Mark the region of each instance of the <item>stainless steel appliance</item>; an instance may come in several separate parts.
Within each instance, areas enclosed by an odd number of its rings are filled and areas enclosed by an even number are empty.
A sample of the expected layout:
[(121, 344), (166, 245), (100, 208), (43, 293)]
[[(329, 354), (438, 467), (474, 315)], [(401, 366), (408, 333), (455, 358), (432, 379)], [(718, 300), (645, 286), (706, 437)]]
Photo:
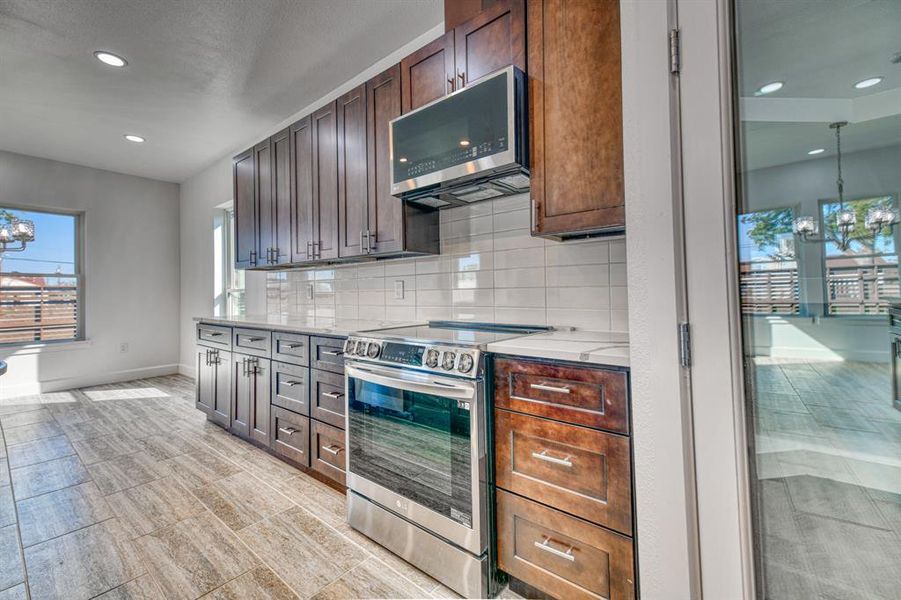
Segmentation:
[(460, 90), (391, 121), (389, 134), (392, 171), (392, 194), (411, 202), (439, 208), (461, 205), (505, 195), (529, 191), (527, 97), (525, 75), (512, 65), (475, 81)]
[(482, 598), (494, 595), (492, 517), (489, 499), (490, 456), (485, 425), (490, 413), (485, 396), (485, 347), (490, 342), (547, 328), (475, 325), (471, 323), (433, 322), (427, 326), (404, 328), (350, 335), (345, 344), (348, 524), (466, 597)]

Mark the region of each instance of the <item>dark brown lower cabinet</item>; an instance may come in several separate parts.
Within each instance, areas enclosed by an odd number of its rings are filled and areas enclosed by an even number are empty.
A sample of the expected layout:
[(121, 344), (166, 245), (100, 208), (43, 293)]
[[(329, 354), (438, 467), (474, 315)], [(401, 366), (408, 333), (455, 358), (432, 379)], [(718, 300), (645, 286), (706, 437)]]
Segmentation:
[(345, 443), (345, 430), (311, 419), (310, 444), (311, 465), (313, 469), (342, 485), (346, 484), (345, 469), (346, 462)]
[(271, 426), (272, 434), (271, 449), (276, 453), (302, 466), (309, 467), (310, 463), (309, 451), (310, 435), (310, 419), (279, 407), (273, 406), (271, 412)]
[(559, 599), (612, 600), (629, 600), (635, 597), (633, 546), (630, 538), (559, 511), (499, 489), (497, 496), (498, 565), (505, 572)]
[(310, 380), (310, 415), (320, 421), (341, 429), (345, 429), (345, 384), (343, 375), (327, 371), (312, 369)]
[(264, 445), (270, 446), (270, 375), (271, 361), (263, 358), (235, 354), (233, 360), (234, 378), (232, 400), (232, 413), (230, 430), (237, 435)]
[(341, 338), (322, 337), (316, 336), (310, 338), (310, 366), (314, 368), (333, 372), (342, 375), (344, 374), (344, 347), (345, 339)]
[(231, 369), (232, 353), (215, 348), (208, 348), (199, 345), (196, 351), (196, 399), (195, 406), (207, 415), (208, 420), (224, 428), (229, 428), (231, 412)]
[(308, 416), (310, 412), (309, 397), (309, 368), (274, 361), (272, 365), (271, 388), (271, 400), (272, 404), (299, 414)]

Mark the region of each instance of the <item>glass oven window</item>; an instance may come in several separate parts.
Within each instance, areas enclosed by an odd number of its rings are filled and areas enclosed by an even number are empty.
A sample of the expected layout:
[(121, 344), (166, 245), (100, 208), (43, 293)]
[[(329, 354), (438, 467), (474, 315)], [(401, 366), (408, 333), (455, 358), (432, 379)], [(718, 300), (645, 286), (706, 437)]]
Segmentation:
[(349, 389), (349, 463), (352, 472), (468, 527), (472, 527), (472, 461), (470, 419), (470, 404), (450, 398), (398, 389), (351, 378)]

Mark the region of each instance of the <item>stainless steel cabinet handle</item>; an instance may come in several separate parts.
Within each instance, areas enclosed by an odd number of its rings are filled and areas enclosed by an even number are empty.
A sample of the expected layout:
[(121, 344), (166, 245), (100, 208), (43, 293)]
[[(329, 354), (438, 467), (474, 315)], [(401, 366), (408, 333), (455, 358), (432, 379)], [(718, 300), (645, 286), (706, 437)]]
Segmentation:
[(284, 381), (281, 383), (287, 387), (292, 387), (296, 385), (300, 385), (303, 384), (303, 381), (289, 380), (288, 381)]
[(332, 392), (322, 392), (321, 395), (330, 398), (334, 399), (338, 399), (344, 396), (344, 393)]
[(365, 234), (364, 230), (360, 230), (359, 238), (359, 242), (360, 248), (361, 253), (365, 251), (364, 240)]
[(331, 446), (321, 446), (321, 449), (329, 453), (335, 455), (337, 455), (344, 449), (334, 445), (329, 445)]
[(253, 343), (265, 340), (265, 337), (244, 336), (239, 336), (239, 340), (242, 337), (248, 342)]
[(307, 259), (312, 259), (312, 242), (308, 240), (307, 245)]
[(221, 358), (219, 354), (219, 350), (211, 350), (211, 361), (214, 365), (218, 365), (221, 364)]
[(250, 254), (250, 262), (251, 266), (256, 266), (257, 262), (257, 252), (255, 251), (251, 251)]
[(558, 557), (573, 562), (575, 561), (575, 557), (572, 553), (574, 548), (571, 544), (566, 551), (562, 551), (550, 546), (551, 538), (545, 537), (542, 542), (535, 541), (534, 546), (539, 549)]
[(248, 359), (246, 358), (242, 358), (242, 376), (247, 376), (248, 374)]
[(532, 452), (531, 454), (533, 458), (547, 462), (571, 468), (573, 464), (571, 460), (571, 455), (568, 455), (564, 458), (555, 457), (548, 454), (549, 450), (543, 450), (540, 452)]
[(286, 347), (291, 350), (304, 347), (306, 345), (303, 343), (296, 343), (294, 344), (286, 344)]
[(465, 72), (460, 71), (457, 76), (460, 80), (461, 88), (465, 86)]
[(225, 334), (221, 332), (217, 332), (206, 330), (203, 331), (209, 336), (212, 337), (220, 337)]
[(322, 352), (327, 355), (334, 356), (340, 356), (344, 355), (344, 351), (330, 350), (323, 350)]
[(454, 91), (455, 85), (455, 81), (453, 77), (448, 77), (447, 80), (446, 93), (450, 93)]
[(210, 357), (210, 351), (208, 348), (205, 352), (205, 365), (207, 366), (211, 366)]
[(529, 384), (532, 389), (564, 394), (570, 394), (571, 392), (570, 388), (561, 386), (553, 386), (541, 384)]
[(279, 427), (279, 431), (288, 435), (292, 435), (298, 431), (297, 429), (288, 427), (289, 428)]

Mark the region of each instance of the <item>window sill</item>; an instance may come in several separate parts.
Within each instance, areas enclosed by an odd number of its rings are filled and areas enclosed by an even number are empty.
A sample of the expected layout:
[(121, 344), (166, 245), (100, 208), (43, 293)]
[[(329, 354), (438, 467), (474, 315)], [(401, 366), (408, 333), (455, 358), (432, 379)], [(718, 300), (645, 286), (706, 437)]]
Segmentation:
[(38, 343), (34, 344), (0, 346), (0, 356), (8, 357), (30, 355), (81, 349), (93, 346), (93, 341), (89, 339), (87, 340), (80, 340)]

